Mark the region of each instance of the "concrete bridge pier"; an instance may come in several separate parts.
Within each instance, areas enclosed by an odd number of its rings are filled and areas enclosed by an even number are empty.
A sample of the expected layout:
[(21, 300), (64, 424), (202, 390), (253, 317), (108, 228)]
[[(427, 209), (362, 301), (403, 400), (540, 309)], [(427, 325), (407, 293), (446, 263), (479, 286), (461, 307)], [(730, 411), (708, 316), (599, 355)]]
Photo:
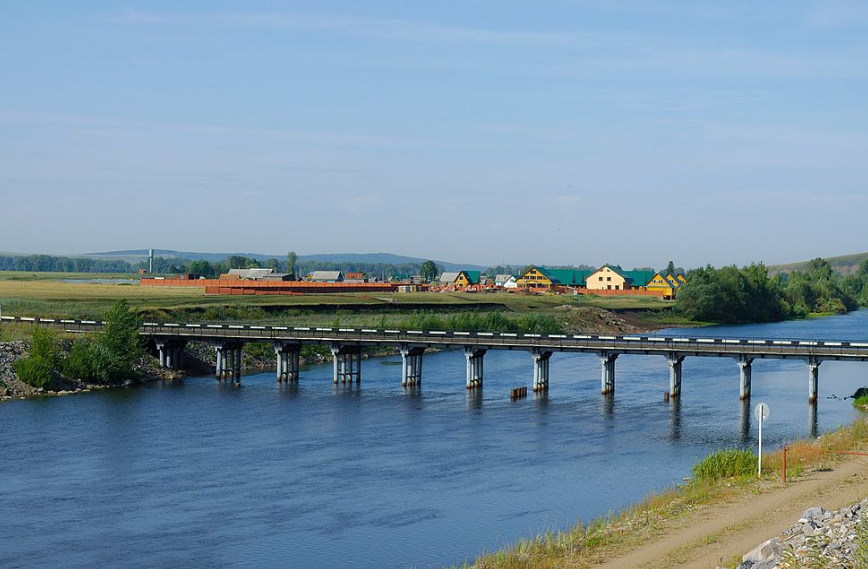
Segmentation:
[(361, 376), (361, 348), (354, 346), (342, 346), (338, 344), (331, 344), (331, 350), (333, 357), (333, 383), (352, 384), (354, 380), (359, 384)]
[(669, 391), (670, 397), (679, 397), (680, 395), (682, 379), (682, 364), (685, 357), (676, 353), (671, 353), (666, 356), (669, 363), (670, 373), (670, 380)]
[(466, 369), (466, 389), (472, 389), (481, 388), (483, 384), (483, 366), (484, 356), (487, 350), (469, 346), (465, 347)]
[(401, 383), (402, 387), (413, 386), (421, 384), (422, 376), (422, 366), (424, 347), (414, 347), (403, 345), (399, 348), (402, 358), (402, 370)]
[(277, 370), (276, 374), (278, 382), (284, 381), (297, 381), (299, 377), (300, 352), (301, 346), (297, 344), (288, 344), (280, 342), (275, 342), (274, 346), (277, 362)]
[(533, 392), (543, 392), (548, 390), (549, 382), (549, 365), (552, 352), (534, 348), (531, 353), (533, 362)]
[(243, 344), (237, 343), (223, 343), (215, 345), (215, 349), (217, 358), (216, 369), (216, 377), (221, 380), (224, 379), (234, 379), (235, 383), (240, 383)]
[(159, 355), (160, 366), (169, 369), (180, 369), (184, 364), (184, 349), (186, 345), (186, 341), (180, 340), (159, 340), (155, 342)]
[(807, 361), (809, 376), (809, 403), (812, 404), (816, 403), (818, 391), (818, 383), (819, 367), (822, 362), (819, 358), (811, 357)]
[(601, 351), (599, 354), (601, 365), (601, 393), (605, 395), (614, 394), (615, 388), (615, 362), (619, 354), (605, 351)]
[(739, 391), (740, 400), (746, 400), (750, 398), (751, 392), (752, 364), (754, 358), (742, 355), (741, 355), (736, 358), (740, 376)]

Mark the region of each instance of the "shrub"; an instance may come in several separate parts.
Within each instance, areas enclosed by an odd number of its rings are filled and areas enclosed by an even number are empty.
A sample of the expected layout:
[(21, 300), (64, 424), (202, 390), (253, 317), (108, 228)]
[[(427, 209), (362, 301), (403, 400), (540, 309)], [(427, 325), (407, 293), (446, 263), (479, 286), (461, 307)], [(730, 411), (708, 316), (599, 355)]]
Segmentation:
[(50, 363), (41, 358), (33, 357), (20, 358), (14, 363), (13, 367), (19, 379), (25, 383), (34, 387), (41, 388), (50, 388), (54, 386), (55, 380), (55, 370)]
[(60, 369), (62, 357), (55, 333), (49, 329), (38, 327), (33, 330), (31, 347), (30, 352), (30, 357), (36, 359), (41, 359), (54, 370)]
[(69, 353), (64, 362), (62, 370), (64, 375), (71, 378), (83, 381), (101, 381), (96, 374), (96, 356), (92, 340), (82, 338), (77, 340), (73, 343)]
[(853, 403), (854, 407), (868, 407), (868, 387), (860, 387), (853, 395)]
[(724, 478), (747, 476), (756, 471), (758, 456), (749, 450), (731, 449), (724, 449), (713, 452), (701, 461), (694, 465), (692, 470), (695, 478), (699, 480), (713, 481)]

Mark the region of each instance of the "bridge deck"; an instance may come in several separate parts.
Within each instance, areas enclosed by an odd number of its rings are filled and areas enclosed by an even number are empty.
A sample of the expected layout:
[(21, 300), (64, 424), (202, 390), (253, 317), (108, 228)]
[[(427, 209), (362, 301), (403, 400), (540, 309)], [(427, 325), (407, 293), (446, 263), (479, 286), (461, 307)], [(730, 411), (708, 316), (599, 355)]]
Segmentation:
[[(535, 350), (570, 352), (606, 352), (624, 354), (680, 355), (716, 357), (785, 358), (827, 360), (868, 361), (868, 341), (747, 338), (729, 338), (633, 335), (615, 336), (593, 335), (533, 334), (513, 333), (374, 329), (243, 325), (239, 324), (145, 323), (140, 332), (143, 336), (214, 342), (294, 342), (308, 344), (379, 345), (433, 347), (476, 347), (482, 349)], [(4, 316), (2, 320), (55, 326), (71, 332), (95, 332), (102, 328), (100, 321), (46, 319)]]

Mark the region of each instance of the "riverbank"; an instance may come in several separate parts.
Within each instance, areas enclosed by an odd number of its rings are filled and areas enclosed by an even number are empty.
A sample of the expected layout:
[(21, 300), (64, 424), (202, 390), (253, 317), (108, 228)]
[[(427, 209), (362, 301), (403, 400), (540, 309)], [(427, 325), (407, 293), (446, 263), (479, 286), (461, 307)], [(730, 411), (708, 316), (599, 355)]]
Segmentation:
[(764, 455), (763, 479), (752, 476), (724, 479), (715, 482), (687, 479), (675, 488), (648, 497), (639, 504), (563, 532), (541, 534), (529, 540), (521, 541), (499, 552), (481, 555), (472, 566), (479, 569), (552, 568), (658, 569), (676, 567), (686, 568), (737, 567), (742, 563), (742, 557), (759, 543), (783, 535), (805, 509), (820, 506), (832, 512), (868, 497), (868, 468), (863, 457), (833, 453), (864, 450), (868, 441), (868, 419), (863, 417), (848, 426), (814, 439), (796, 441), (789, 446), (787, 482), (782, 482), (782, 457), (780, 451)]

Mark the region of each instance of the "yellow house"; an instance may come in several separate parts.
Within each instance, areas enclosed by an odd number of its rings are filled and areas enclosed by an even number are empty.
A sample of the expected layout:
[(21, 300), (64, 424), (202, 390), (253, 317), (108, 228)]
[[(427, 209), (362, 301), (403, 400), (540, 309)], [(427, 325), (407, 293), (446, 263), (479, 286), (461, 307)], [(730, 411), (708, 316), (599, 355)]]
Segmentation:
[(466, 287), (470, 285), (475, 285), (480, 283), (480, 271), (460, 271), (457, 277), (454, 282), (454, 285), (458, 287)]
[(653, 277), (654, 273), (650, 271), (643, 271), (639, 270), (629, 271), (624, 271), (620, 267), (608, 265), (605, 265), (587, 277), (587, 288), (590, 290), (628, 290), (642, 288)]
[(521, 288), (542, 289), (549, 289), (558, 283), (556, 278), (543, 268), (531, 267), (516, 280), (517, 287)]
[(674, 298), (677, 290), (686, 280), (683, 275), (671, 275), (663, 274), (658, 272), (654, 276), (646, 285), (647, 290), (662, 291), (665, 297)]

